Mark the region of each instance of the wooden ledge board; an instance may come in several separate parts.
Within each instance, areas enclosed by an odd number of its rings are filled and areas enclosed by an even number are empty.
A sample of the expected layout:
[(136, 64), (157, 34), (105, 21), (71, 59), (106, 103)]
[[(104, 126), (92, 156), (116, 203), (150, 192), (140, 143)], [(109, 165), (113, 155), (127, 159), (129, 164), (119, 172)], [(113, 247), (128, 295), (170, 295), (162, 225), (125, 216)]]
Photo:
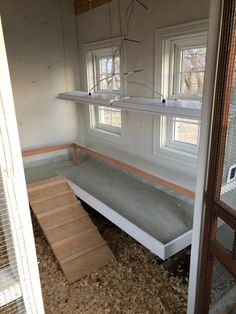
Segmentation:
[(169, 181), (153, 175), (135, 167), (121, 161), (114, 159), (96, 151), (90, 148), (75, 143), (74, 146), (78, 148), (79, 150), (87, 153), (93, 156), (103, 160), (129, 172), (141, 177), (143, 177), (153, 182), (163, 186), (174, 191), (191, 198), (195, 198), (195, 193), (192, 191), (176, 184)]
[(73, 148), (75, 146), (72, 144), (64, 144), (60, 145), (53, 146), (42, 148), (36, 149), (25, 151), (22, 152), (22, 156), (25, 157), (27, 157), (40, 154), (46, 153), (54, 151), (61, 150), (69, 148)]
[(43, 148), (36, 149), (22, 152), (22, 156), (25, 157), (36, 155), (63, 149), (69, 148), (73, 148), (73, 150), (77, 149), (97, 158), (112, 164), (118, 167), (136, 175), (147, 179), (150, 181), (163, 186), (176, 192), (193, 199), (195, 198), (195, 192), (169, 181), (159, 177), (153, 175), (133, 166), (105, 155), (96, 151), (92, 149), (76, 143), (72, 143), (70, 144), (65, 144), (54, 146)]

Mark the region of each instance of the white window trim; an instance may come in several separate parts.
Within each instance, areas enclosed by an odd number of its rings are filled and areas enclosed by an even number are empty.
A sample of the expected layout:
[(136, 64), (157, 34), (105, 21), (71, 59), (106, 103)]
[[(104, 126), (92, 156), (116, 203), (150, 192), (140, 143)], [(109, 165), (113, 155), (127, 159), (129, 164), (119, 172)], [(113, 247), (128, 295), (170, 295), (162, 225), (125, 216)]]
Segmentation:
[[(172, 81), (169, 76), (171, 71), (170, 66), (170, 44), (171, 40), (184, 39), (191, 36), (193, 37), (206, 36), (208, 31), (208, 20), (206, 19), (197, 21), (178, 25), (166, 28), (156, 30), (155, 61), (155, 90), (159, 90), (163, 94), (165, 98), (168, 98), (171, 89), (169, 82)], [(154, 116), (153, 127), (153, 155), (157, 157), (162, 157), (170, 159), (174, 159), (176, 161), (186, 163), (186, 164), (196, 166), (197, 162), (197, 156), (193, 153), (189, 153), (176, 149), (167, 148), (162, 146), (161, 117), (159, 116)]]
[[(173, 117), (161, 116), (160, 119), (160, 149), (171, 151), (171, 152), (180, 154), (195, 159), (197, 159), (198, 149), (199, 142), (196, 147), (196, 145), (189, 143), (180, 142), (172, 140), (173, 128), (173, 123), (172, 121)], [(163, 132), (163, 130), (164, 129), (167, 131)], [(199, 138), (199, 133), (198, 135), (198, 140)], [(200, 126), (200, 121), (199, 124)]]
[[(86, 44), (83, 45), (82, 50), (82, 59), (83, 67), (82, 65), (83, 75), (82, 86), (85, 90), (89, 90), (94, 84), (90, 82), (88, 82), (87, 78), (92, 77), (90, 72), (86, 70), (92, 71), (91, 64), (89, 67), (87, 66), (89, 62), (88, 57), (89, 53), (93, 51), (99, 50), (101, 51), (103, 49), (119, 47), (123, 38), (124, 37), (117, 37), (115, 38), (109, 39), (101, 41), (94, 42)], [(126, 72), (126, 45), (124, 44), (120, 52), (120, 64), (121, 72)], [(120, 92), (124, 95), (128, 94), (127, 93), (127, 84), (125, 80), (121, 80), (121, 87)]]
[[(94, 53), (97, 58), (98, 56), (98, 60), (103, 58), (107, 58), (111, 57), (111, 54), (107, 52), (108, 48), (110, 50), (112, 54), (113, 54), (116, 49), (118, 51), (117, 56), (121, 57), (120, 56), (120, 50), (119, 46), (112, 46), (114, 47), (109, 47), (102, 49), (98, 49), (91, 51), (93, 52), (88, 52), (87, 57), (87, 64), (90, 63), (94, 64), (93, 65), (92, 69), (93, 71), (90, 70), (89, 74), (91, 78), (91, 82), (89, 82), (89, 88), (91, 88), (99, 81), (98, 74), (99, 70), (98, 69), (97, 59), (94, 59), (94, 55), (93, 57)], [(108, 90), (102, 89), (102, 93), (111, 93), (120, 94), (120, 90), (114, 90), (106, 89)], [(94, 77), (96, 77), (96, 81), (94, 81)], [(121, 64), (120, 66), (120, 71), (121, 69)], [(121, 74), (120, 72), (119, 75)]]
[[(83, 67), (82, 67), (84, 75), (83, 76), (83, 81), (82, 83), (85, 90), (89, 90), (94, 84), (94, 72), (91, 54), (97, 50), (100, 54), (104, 48), (104, 51), (109, 48), (113, 48), (113, 50), (120, 46), (122, 37), (118, 37), (116, 38), (90, 43), (83, 45)], [(91, 126), (95, 125), (95, 121), (91, 121), (91, 110), (94, 110), (94, 106), (86, 106), (86, 113), (87, 135), (90, 136), (97, 137), (101, 139), (119, 144), (123, 144), (126, 145), (127, 119), (127, 112), (121, 110), (121, 115), (122, 125), (120, 133), (110, 132), (109, 129), (107, 131), (103, 129), (97, 128)], [(123, 45), (119, 55), (120, 55), (120, 73), (126, 72), (126, 52), (125, 45)], [(123, 80), (121, 75), (120, 87), (120, 91), (112, 91), (112, 93), (119, 93), (123, 95), (127, 95), (127, 84), (125, 80)], [(87, 80), (92, 77), (91, 81)], [(107, 93), (111, 93), (109, 90)]]
[[(105, 58), (110, 56), (111, 55), (107, 53), (108, 48), (112, 53), (117, 49), (120, 53), (119, 46), (115, 45), (112, 46), (114, 47), (98, 48), (87, 51), (86, 55), (86, 59), (87, 79), (88, 77), (87, 84), (87, 89), (89, 90), (94, 87), (97, 82), (94, 78), (97, 76), (97, 68), (95, 64), (94, 55)], [(122, 85), (123, 83), (121, 79), (121, 87), (119, 91), (115, 90), (103, 90), (100, 92), (105, 93), (120, 94), (122, 90)], [(120, 63), (120, 69), (122, 69), (122, 63)], [(119, 52), (120, 59), (121, 61), (121, 57)], [(96, 90), (97, 89), (93, 90), (96, 91)]]
[(168, 97), (169, 91), (168, 87), (169, 77), (169, 54), (167, 53), (163, 59), (163, 57), (166, 48), (164, 43), (167, 39), (168, 41), (176, 39), (186, 38), (186, 36), (193, 36), (206, 35), (208, 31), (208, 19), (205, 19), (193, 22), (181, 24), (161, 29), (156, 30), (155, 59), (155, 89), (161, 92), (164, 96), (164, 97)]
[[(168, 82), (165, 82), (166, 86), (166, 90), (164, 92), (166, 98), (186, 100), (201, 101), (202, 97), (203, 96), (193, 95), (189, 95), (181, 94), (176, 91), (177, 89), (177, 85), (181, 84), (180, 83), (179, 80), (179, 76), (174, 70), (174, 69), (178, 69), (178, 74), (180, 71), (180, 56), (178, 53), (178, 59), (173, 62), (169, 67), (169, 73)], [(173, 41), (169, 40), (170, 39), (165, 40), (165, 44), (164, 50), (165, 48), (165, 55), (167, 55), (166, 53), (168, 51), (170, 54), (166, 60), (170, 65), (170, 58), (175, 60), (175, 49), (174, 44), (178, 43), (181, 47), (183, 50), (183, 48), (187, 49), (195, 47), (196, 45), (199, 47), (206, 47), (207, 43), (207, 35), (205, 34), (198, 34), (196, 35), (192, 34), (191, 40), (189, 36), (186, 40), (186, 38), (177, 39)], [(205, 45), (201, 44), (205, 41)], [(166, 47), (168, 48), (166, 52)], [(180, 50), (180, 48), (177, 49)]]
[[(99, 122), (99, 107), (101, 106), (91, 106), (92, 115), (91, 113), (90, 116), (90, 127), (91, 125), (94, 130), (94, 128), (97, 129), (105, 131), (119, 135), (121, 135), (122, 130), (122, 126), (120, 127), (112, 126)], [(116, 110), (117, 110), (116, 108), (112, 108), (110, 109)], [(118, 110), (121, 112), (119, 109)], [(107, 108), (109, 109), (111, 108)], [(122, 116), (122, 113), (121, 114)], [(121, 118), (122, 120), (122, 117)]]
[(162, 143), (163, 139), (162, 140), (161, 125), (162, 121), (161, 120), (162, 116), (154, 116), (153, 121), (153, 155), (158, 158), (161, 157), (166, 159), (173, 160), (176, 162), (190, 166), (196, 167), (197, 163), (198, 156), (194, 154), (183, 151), (181, 151), (178, 149), (167, 147), (163, 147)]
[(91, 115), (90, 114), (89, 110), (94, 110), (94, 106), (90, 105), (92, 106), (86, 106), (86, 114), (87, 120), (86, 118), (87, 130), (87, 135), (89, 136), (96, 137), (100, 139), (118, 144), (127, 145), (126, 141), (127, 135), (127, 121), (128, 117), (127, 115), (127, 111), (125, 111), (121, 110), (121, 114), (122, 124), (121, 133), (112, 133), (103, 129), (95, 128), (96, 127), (91, 127), (91, 123), (94, 123), (90, 120), (95, 116)]

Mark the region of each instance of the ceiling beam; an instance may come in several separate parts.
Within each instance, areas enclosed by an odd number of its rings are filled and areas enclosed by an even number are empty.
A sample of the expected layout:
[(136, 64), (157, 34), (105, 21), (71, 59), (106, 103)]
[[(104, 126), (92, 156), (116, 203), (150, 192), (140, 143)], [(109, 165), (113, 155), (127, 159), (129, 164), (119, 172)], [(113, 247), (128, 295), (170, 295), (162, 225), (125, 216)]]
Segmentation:
[(111, 2), (113, 0), (75, 0), (75, 9), (76, 15), (79, 15), (85, 12), (90, 10), (107, 3)]

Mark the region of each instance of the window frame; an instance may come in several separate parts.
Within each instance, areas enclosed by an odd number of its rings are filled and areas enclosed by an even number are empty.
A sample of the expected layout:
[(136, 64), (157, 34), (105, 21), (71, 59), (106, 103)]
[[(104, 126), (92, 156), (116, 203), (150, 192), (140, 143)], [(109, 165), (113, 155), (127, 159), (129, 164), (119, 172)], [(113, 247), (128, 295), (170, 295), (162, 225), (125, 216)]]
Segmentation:
[[(125, 44), (120, 52), (119, 48), (122, 38), (118, 37), (111, 40), (106, 40), (98, 42), (90, 43), (83, 46), (84, 68), (84, 73), (87, 74), (83, 84), (86, 86), (87, 90), (89, 90), (96, 84), (97, 72), (95, 60), (95, 56), (102, 57), (107, 57), (111, 56), (111, 53), (118, 49), (120, 58), (120, 73), (125, 72)], [(87, 130), (89, 135), (97, 136), (106, 140), (110, 140), (119, 143), (123, 143), (126, 130), (127, 113), (121, 110), (121, 128), (116, 127), (102, 124), (98, 122), (98, 118), (99, 106), (89, 105), (87, 112)], [(102, 90), (101, 93), (121, 94), (125, 94), (127, 89), (126, 84), (121, 75), (120, 82), (120, 90)]]
[[(111, 89), (113, 90), (107, 89), (99, 89), (99, 85), (100, 77), (98, 76), (102, 75), (99, 73), (99, 60), (107, 58), (107, 59), (111, 57), (111, 56), (112, 55), (108, 54), (108, 48), (107, 51), (101, 50), (103, 51), (98, 50), (96, 54), (93, 53), (93, 60), (94, 64), (93, 69), (94, 67), (94, 72), (93, 77), (96, 79), (93, 79), (94, 84), (94, 86), (97, 82), (98, 84), (96, 91), (97, 92), (107, 93), (120, 94), (120, 89)], [(119, 58), (120, 60), (120, 51), (118, 47), (115, 47), (115, 51), (117, 48), (119, 52), (117, 55)], [(116, 74), (121, 76), (121, 67), (119, 73)], [(111, 54), (114, 49), (111, 48)]]
[[(118, 136), (122, 134), (122, 115), (121, 110), (107, 107), (90, 105), (90, 127), (95, 130), (108, 132)], [(121, 127), (117, 127), (112, 125), (101, 123), (99, 117), (99, 112), (100, 108), (104, 108), (110, 111), (119, 111), (121, 114)]]
[[(195, 159), (197, 159), (199, 145), (200, 131), (200, 120), (198, 123), (194, 122), (192, 123), (199, 126), (198, 131), (198, 141), (197, 145), (185, 142), (177, 141), (173, 139), (174, 127), (174, 123), (173, 119), (177, 118), (175, 117), (160, 116), (160, 148), (164, 150), (167, 150), (171, 152), (176, 153)], [(187, 119), (189, 120), (197, 121), (197, 119)], [(180, 119), (182, 118), (180, 117), (176, 117)], [(186, 118), (187, 117), (183, 118), (181, 119), (186, 119)]]
[[(179, 83), (178, 78), (179, 72), (176, 71), (174, 76), (174, 67), (176, 70), (176, 62), (180, 62), (180, 57), (177, 61), (174, 54), (174, 46), (177, 42), (181, 48), (198, 47), (202, 46), (207, 47), (208, 19), (202, 20), (157, 30), (156, 32), (155, 75), (155, 89), (161, 91), (165, 98), (195, 101), (200, 101), (202, 97), (195, 95), (190, 96), (178, 93), (176, 87)], [(196, 149), (195, 145), (179, 142), (177, 146), (170, 142), (170, 135), (173, 129), (173, 123), (171, 123), (171, 117), (162, 116), (158, 117), (154, 117), (154, 124), (153, 149), (154, 155), (173, 158), (179, 161), (196, 164), (198, 147)], [(184, 119), (195, 120), (190, 117), (185, 116)], [(198, 140), (198, 145), (199, 147), (199, 138)]]
[(171, 40), (170, 49), (170, 61), (169, 80), (168, 84), (169, 88), (167, 98), (172, 99), (188, 100), (192, 100), (201, 101), (203, 95), (185, 94), (179, 91), (180, 87), (181, 57), (182, 50), (188, 49), (201, 48), (205, 48), (207, 45), (207, 35), (198, 35), (195, 36), (173, 40)]

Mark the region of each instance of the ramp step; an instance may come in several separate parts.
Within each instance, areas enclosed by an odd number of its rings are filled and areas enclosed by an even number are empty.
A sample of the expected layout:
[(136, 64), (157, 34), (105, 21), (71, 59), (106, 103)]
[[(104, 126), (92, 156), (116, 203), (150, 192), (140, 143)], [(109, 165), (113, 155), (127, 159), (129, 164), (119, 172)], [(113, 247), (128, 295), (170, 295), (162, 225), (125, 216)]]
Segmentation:
[(62, 176), (56, 176), (54, 177), (53, 177), (46, 179), (36, 181), (30, 182), (32, 183), (27, 184), (27, 189), (29, 189), (29, 190), (33, 187), (42, 185), (53, 182), (57, 183), (55, 182), (62, 180), (66, 181), (66, 179)]
[(54, 244), (52, 243), (58, 242), (68, 237), (70, 237), (74, 235), (84, 231), (93, 226), (94, 226), (91, 220), (88, 216), (88, 215), (84, 217), (77, 219), (61, 226), (53, 229), (45, 230), (45, 234), (49, 242), (49, 243)]
[(40, 203), (49, 201), (55, 198), (72, 194), (74, 193), (69, 189), (66, 189), (66, 191), (60, 192), (56, 192), (53, 194), (45, 196), (42, 196), (35, 200), (32, 200), (30, 197), (31, 201), (31, 204), (34, 205), (40, 204)]
[(104, 241), (97, 228), (92, 222), (88, 215), (81, 205), (80, 201), (76, 197), (65, 179), (61, 176), (56, 177), (32, 183), (28, 185), (28, 192), (30, 204), (33, 211), (40, 224), (41, 227), (68, 281), (71, 283), (79, 279), (88, 274), (92, 271), (110, 262), (114, 257), (107, 245), (106, 241)]
[(86, 213), (85, 211), (78, 200), (58, 207), (42, 212), (37, 214), (37, 217), (41, 225), (42, 223), (47, 229), (47, 226), (55, 222), (59, 221), (65, 217), (72, 217), (78, 214), (82, 214)]
[(57, 184), (64, 183), (65, 183), (65, 178), (61, 177), (60, 176), (58, 180), (51, 180), (47, 182), (43, 181), (41, 182), (43, 183), (39, 184), (36, 185), (37, 182), (39, 182), (39, 181), (35, 182), (28, 185), (27, 186), (28, 193), (34, 192), (39, 190), (42, 189), (57, 185)]
[(67, 279), (70, 283), (74, 282), (76, 280), (80, 279), (90, 273), (94, 270), (99, 268), (107, 264), (113, 260), (114, 258), (108, 246), (104, 242), (98, 247), (93, 249), (86, 253), (78, 255), (76, 258), (74, 255), (74, 258), (68, 261), (64, 260), (64, 262), (60, 264), (63, 268), (65, 275)]
[(55, 184), (45, 187), (29, 192), (28, 190), (28, 195), (31, 200), (32, 201), (36, 201), (41, 199), (44, 198), (52, 196), (56, 194), (62, 193), (68, 191), (70, 191), (70, 188), (67, 182), (60, 182), (60, 180), (58, 184), (58, 182)]
[(80, 251), (90, 247), (98, 243), (99, 242), (103, 241), (103, 239), (95, 226), (93, 224), (93, 226), (82, 232), (73, 235), (69, 237), (57, 242), (52, 244), (52, 248), (59, 260), (64, 259)]
[(89, 248), (87, 248), (70, 256), (66, 258), (61, 260), (60, 263), (62, 265), (74, 260), (78, 258), (78, 257), (82, 257), (82, 256), (87, 254), (90, 253), (90, 252), (95, 250), (106, 245), (106, 241), (105, 240), (101, 240), (103, 241), (97, 243), (91, 247)]
[(49, 231), (57, 229), (62, 227), (70, 223), (77, 222), (78, 222), (84, 218), (88, 216), (89, 215), (85, 212), (80, 214), (78, 212), (76, 215), (63, 217), (63, 219), (57, 220), (50, 223), (44, 225), (44, 229), (45, 231)]
[(30, 201), (30, 204), (33, 210), (36, 214), (50, 209), (56, 208), (56, 207), (65, 205), (73, 202), (77, 199), (72, 191), (67, 191), (62, 193), (48, 197), (39, 199), (38, 200)]

